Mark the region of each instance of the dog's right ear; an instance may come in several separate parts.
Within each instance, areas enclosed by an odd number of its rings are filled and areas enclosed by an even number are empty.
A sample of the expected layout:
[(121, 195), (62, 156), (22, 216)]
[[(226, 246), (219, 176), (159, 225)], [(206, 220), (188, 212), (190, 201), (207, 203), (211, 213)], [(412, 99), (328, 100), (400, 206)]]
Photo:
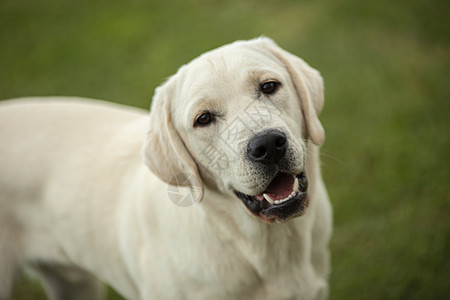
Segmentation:
[(192, 200), (192, 203), (197, 203), (203, 198), (203, 185), (199, 175), (198, 168), (175, 127), (173, 123), (171, 105), (173, 101), (175, 84), (174, 80), (170, 80), (156, 89), (155, 94), (152, 101), (149, 127), (145, 139), (142, 151), (144, 160), (149, 169), (162, 180), (174, 186), (185, 186), (190, 188)]
[(255, 41), (260, 43), (274, 55), (286, 68), (290, 75), (300, 101), (303, 113), (305, 118), (308, 136), (315, 145), (320, 145), (324, 142), (325, 136), (324, 130), (318, 116), (324, 104), (324, 95), (323, 80), (319, 72), (310, 66), (300, 58), (280, 48), (275, 42), (268, 38), (262, 38)]

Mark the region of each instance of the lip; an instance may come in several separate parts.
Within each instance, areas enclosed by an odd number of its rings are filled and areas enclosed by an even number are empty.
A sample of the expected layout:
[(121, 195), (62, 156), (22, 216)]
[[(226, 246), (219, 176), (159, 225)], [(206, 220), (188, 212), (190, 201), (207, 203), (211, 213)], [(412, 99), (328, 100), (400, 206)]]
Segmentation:
[(235, 190), (236, 196), (241, 200), (249, 211), (255, 216), (259, 218), (264, 222), (269, 223), (283, 223), (293, 218), (304, 214), (309, 204), (308, 184), (305, 172), (295, 175), (299, 182), (299, 190), (288, 200), (281, 203), (269, 203), (266, 199), (258, 200), (256, 195), (253, 196), (244, 194)]

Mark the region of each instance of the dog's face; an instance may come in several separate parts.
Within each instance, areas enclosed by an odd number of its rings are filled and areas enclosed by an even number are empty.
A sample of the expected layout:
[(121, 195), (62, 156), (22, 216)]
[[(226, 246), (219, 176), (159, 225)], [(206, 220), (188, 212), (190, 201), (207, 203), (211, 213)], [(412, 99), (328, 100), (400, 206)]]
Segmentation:
[[(184, 67), (157, 91), (152, 108), (150, 130), (144, 150), (147, 163), (155, 173), (168, 182), (177, 174), (185, 174), (187, 185), (192, 187), (196, 197), (200, 199), (204, 181), (210, 187), (236, 196), (252, 214), (269, 223), (282, 222), (304, 213), (309, 201), (307, 179), (305, 174), (306, 144), (309, 139), (319, 145), (323, 140), (323, 130), (317, 117), (323, 102), (321, 78), (319, 74), (298, 58), (280, 49), (269, 38), (235, 43), (204, 54)], [(158, 156), (167, 155), (167, 160)]]

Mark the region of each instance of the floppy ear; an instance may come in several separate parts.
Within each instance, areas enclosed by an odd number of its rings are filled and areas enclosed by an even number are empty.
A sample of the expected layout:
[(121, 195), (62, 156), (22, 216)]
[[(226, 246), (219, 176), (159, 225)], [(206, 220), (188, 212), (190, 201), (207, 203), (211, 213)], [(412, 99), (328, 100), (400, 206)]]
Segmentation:
[(145, 162), (149, 169), (162, 180), (174, 186), (186, 186), (190, 188), (192, 204), (200, 201), (203, 196), (203, 185), (198, 172), (197, 166), (176, 129), (173, 123), (171, 104), (173, 100), (175, 84), (170, 80), (156, 89), (152, 102), (150, 116), (150, 123), (143, 147), (142, 152)]
[(323, 144), (325, 137), (325, 133), (318, 116), (323, 106), (324, 100), (324, 95), (323, 80), (319, 72), (311, 67), (304, 61), (298, 57), (282, 49), (278, 46), (271, 39), (263, 38), (262, 41), (272, 54), (274, 55), (281, 61), (288, 71), (292, 79), (299, 99), (306, 124), (308, 136), (313, 142), (314, 144), (319, 145)]

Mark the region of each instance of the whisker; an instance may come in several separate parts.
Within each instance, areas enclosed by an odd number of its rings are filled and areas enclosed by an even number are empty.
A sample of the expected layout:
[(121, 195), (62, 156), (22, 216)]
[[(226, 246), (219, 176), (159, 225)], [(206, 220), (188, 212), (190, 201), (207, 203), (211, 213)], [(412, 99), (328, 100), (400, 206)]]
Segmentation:
[(332, 161), (336, 163), (340, 166), (343, 166), (344, 164), (344, 162), (335, 156), (329, 154), (325, 152), (321, 151), (321, 155), (320, 153), (321, 158), (325, 158), (329, 160), (327, 161)]

